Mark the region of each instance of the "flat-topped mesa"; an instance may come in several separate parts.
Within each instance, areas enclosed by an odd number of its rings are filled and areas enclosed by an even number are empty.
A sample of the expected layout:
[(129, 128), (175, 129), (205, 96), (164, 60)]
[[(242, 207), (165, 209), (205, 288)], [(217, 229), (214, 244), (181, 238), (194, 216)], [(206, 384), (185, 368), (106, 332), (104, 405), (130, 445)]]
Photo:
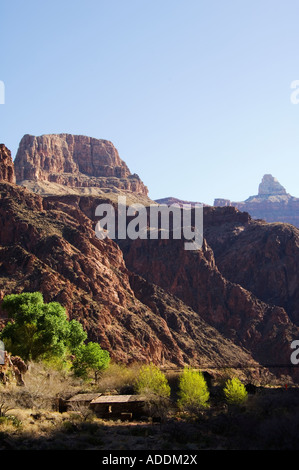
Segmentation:
[(261, 182), (259, 186), (258, 193), (259, 196), (286, 195), (287, 193), (285, 188), (280, 184), (276, 178), (275, 178), (270, 174), (265, 174), (263, 177)]
[(93, 187), (101, 188), (106, 187), (121, 189), (147, 195), (148, 191), (138, 175), (132, 174), (124, 161), (120, 158), (117, 150), (111, 142), (82, 135), (62, 134), (53, 134), (38, 136), (27, 135), (21, 140), (14, 163), (17, 183), (19, 184), (25, 181), (46, 181), (74, 188)]
[(14, 166), (12, 159), (10, 150), (3, 144), (0, 144), (0, 181), (5, 181), (9, 183), (15, 183), (16, 181), (15, 175)]

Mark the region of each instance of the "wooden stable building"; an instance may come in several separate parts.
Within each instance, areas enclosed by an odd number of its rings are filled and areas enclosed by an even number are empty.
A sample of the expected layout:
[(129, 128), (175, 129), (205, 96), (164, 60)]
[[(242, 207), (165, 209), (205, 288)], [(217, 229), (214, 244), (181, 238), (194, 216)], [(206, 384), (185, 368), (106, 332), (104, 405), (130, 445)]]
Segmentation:
[(103, 395), (93, 399), (90, 403), (91, 408), (95, 413), (99, 417), (105, 419), (124, 419), (122, 420), (138, 419), (147, 414), (145, 408), (146, 399), (140, 395)]

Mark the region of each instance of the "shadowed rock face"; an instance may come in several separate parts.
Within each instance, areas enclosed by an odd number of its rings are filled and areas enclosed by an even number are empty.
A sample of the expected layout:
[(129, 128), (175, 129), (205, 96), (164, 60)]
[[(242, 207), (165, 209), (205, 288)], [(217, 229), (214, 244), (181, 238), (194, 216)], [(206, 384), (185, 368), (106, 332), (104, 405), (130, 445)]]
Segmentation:
[[(239, 213), (232, 207), (226, 208), (214, 208), (206, 209), (205, 236), (214, 252), (216, 265), (225, 278), (240, 285), (268, 304), (283, 307), (292, 321), (299, 327), (299, 229), (290, 224), (276, 223), (268, 223), (260, 221), (242, 219), (241, 214), (245, 215), (247, 213)], [(227, 214), (226, 222), (220, 215), (224, 210)], [(230, 210), (235, 210), (238, 216), (229, 215)], [(220, 224), (210, 222), (218, 219)]]
[(14, 169), (14, 165), (11, 157), (11, 153), (4, 144), (0, 144), (0, 181), (5, 181), (11, 183), (15, 183), (16, 181)]
[(299, 231), (294, 227), (282, 224), (268, 224), (252, 220), (247, 213), (240, 213), (234, 207), (216, 208), (205, 207), (204, 212), (204, 235), (205, 239), (202, 250), (195, 252), (185, 251), (178, 240), (140, 240), (120, 242), (127, 267), (150, 282), (158, 285), (168, 292), (178, 297), (193, 309), (207, 322), (236, 344), (243, 346), (260, 362), (274, 366), (290, 364), (291, 341), (298, 336), (299, 319), (297, 305), (299, 292), (298, 275), (299, 249)]
[(118, 152), (111, 142), (80, 135), (62, 134), (52, 134), (39, 136), (25, 135), (20, 142), (17, 154), (14, 162), (17, 184), (23, 184), (28, 181), (50, 182), (73, 188), (84, 188), (88, 187), (103, 188), (116, 188), (134, 192), (143, 195), (147, 195), (148, 191), (136, 173), (132, 175), (126, 164), (119, 156)]

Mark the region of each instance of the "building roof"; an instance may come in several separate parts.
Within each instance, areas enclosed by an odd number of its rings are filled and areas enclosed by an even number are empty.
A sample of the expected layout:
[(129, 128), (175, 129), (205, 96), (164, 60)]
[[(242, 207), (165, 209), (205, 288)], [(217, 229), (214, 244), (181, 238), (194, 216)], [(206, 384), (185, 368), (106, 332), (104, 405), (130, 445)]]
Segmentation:
[(91, 401), (92, 404), (101, 403), (106, 403), (104, 404), (111, 403), (119, 403), (136, 402), (140, 402), (145, 401), (145, 397), (140, 395), (102, 395), (95, 398)]
[(102, 394), (98, 393), (80, 393), (76, 395), (67, 400), (68, 402), (75, 401), (91, 401), (96, 398), (100, 396)]

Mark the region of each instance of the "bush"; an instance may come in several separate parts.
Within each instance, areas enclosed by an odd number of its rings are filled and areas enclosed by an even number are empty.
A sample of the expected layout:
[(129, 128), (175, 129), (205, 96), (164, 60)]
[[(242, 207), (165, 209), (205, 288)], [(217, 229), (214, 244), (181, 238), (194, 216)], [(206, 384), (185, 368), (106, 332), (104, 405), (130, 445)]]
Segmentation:
[(147, 405), (147, 412), (152, 416), (156, 416), (162, 418), (164, 418), (167, 413), (170, 402), (169, 399), (171, 390), (166, 377), (162, 371), (158, 367), (151, 363), (151, 364), (142, 366), (135, 386), (136, 392), (143, 395), (146, 397)]
[(239, 405), (244, 403), (247, 399), (248, 394), (245, 387), (238, 378), (227, 379), (223, 392), (224, 391), (225, 398), (228, 404), (235, 405)]
[(170, 395), (170, 387), (166, 378), (162, 371), (158, 367), (151, 363), (151, 364), (141, 367), (137, 381), (136, 386), (136, 391), (141, 394), (149, 395), (154, 395), (161, 398), (168, 398)]
[(200, 410), (204, 408), (208, 407), (208, 402), (210, 395), (204, 376), (201, 372), (192, 370), (188, 368), (185, 368), (179, 380), (179, 398), (178, 403), (179, 407), (188, 411), (196, 414)]
[(25, 385), (22, 387), (14, 387), (11, 391), (10, 398), (14, 400), (15, 404), (18, 408), (38, 410), (42, 409), (47, 410), (51, 410), (55, 404), (58, 398), (66, 399), (82, 390), (83, 382), (81, 378), (76, 378), (66, 370), (51, 366), (47, 363), (40, 361), (38, 362), (30, 362), (26, 376)]

